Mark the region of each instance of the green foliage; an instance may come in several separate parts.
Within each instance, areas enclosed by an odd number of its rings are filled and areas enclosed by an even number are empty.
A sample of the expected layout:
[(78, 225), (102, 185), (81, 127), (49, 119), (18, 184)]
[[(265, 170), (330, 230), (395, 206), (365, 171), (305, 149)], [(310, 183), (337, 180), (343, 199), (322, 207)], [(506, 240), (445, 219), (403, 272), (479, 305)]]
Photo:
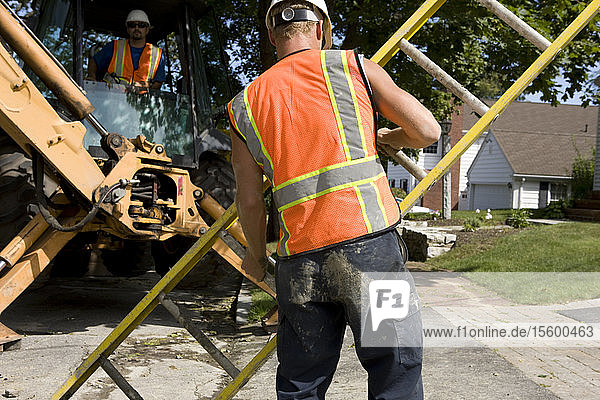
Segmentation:
[(468, 217), (466, 218), (463, 225), (463, 230), (466, 232), (473, 232), (480, 228), (484, 222), (483, 216), (479, 215), (474, 215), (476, 216)]
[(403, 219), (415, 221), (422, 221), (433, 220), (435, 216), (434, 215), (434, 214), (423, 212), (419, 212), (417, 213), (407, 213), (403, 218)]
[(518, 228), (518, 229), (526, 227), (531, 224), (526, 220), (530, 217), (530, 211), (526, 209), (515, 209), (511, 214), (511, 216), (507, 219), (506, 224), (514, 228)]
[(591, 192), (593, 188), (594, 170), (595, 150), (592, 151), (592, 156), (588, 158), (582, 156), (578, 149), (576, 149), (577, 154), (572, 166), (572, 194), (575, 199), (579, 199), (587, 197)]
[(474, 242), (458, 247), (450, 252), (427, 261), (427, 263), (437, 268), (455, 271), (486, 271), (490, 272), (543, 271), (551, 272), (592, 271), (600, 272), (600, 224), (590, 223), (569, 222), (555, 225), (536, 226), (501, 237), (495, 237), (491, 246), (484, 247), (478, 242)]
[[(522, 231), (508, 231), (515, 233), (500, 237), (492, 237), (488, 246), (482, 246), (481, 239), (462, 245), (443, 255), (428, 260), (427, 264), (436, 269), (468, 272), (467, 277), (487, 286), (501, 295), (518, 302), (533, 303), (559, 303), (581, 298), (596, 298), (600, 296), (600, 281), (587, 274), (570, 274), (567, 280), (564, 276), (553, 272), (600, 272), (600, 223), (563, 223), (555, 225), (536, 226)], [(470, 272), (495, 272), (488, 274), (479, 274), (479, 278)], [(496, 272), (521, 272), (518, 274), (500, 274)], [(557, 276), (556, 283), (552, 278)]]
[[(455, 0), (447, 3), (411, 38), (411, 42), (471, 91), (480, 97), (497, 97), (509, 87), (539, 55), (538, 50), (474, 0)], [(237, 1), (205, 0), (206, 12), (198, 22), (210, 88), (216, 110), (220, 110), (224, 104), (246, 84), (272, 65), (276, 59), (264, 25), (264, 17), (271, 0), (241, 0)], [(327, 0), (334, 31), (334, 48), (350, 49), (355, 48), (368, 57), (372, 56), (410, 16), (421, 5), (421, 1), (397, 0), (359, 0), (355, 1)], [(594, 85), (588, 73), (595, 65), (600, 55), (600, 25), (592, 22), (527, 89), (527, 93), (542, 92), (541, 100), (554, 103), (571, 98), (576, 91), (583, 91), (583, 103), (598, 103), (597, 90), (588, 90), (587, 85)], [(422, 101), (434, 114), (438, 120), (448, 117), (458, 101), (439, 83), (400, 51), (385, 67), (397, 84)], [(585, 7), (586, 2), (526, 0), (506, 0), (503, 4), (547, 38), (554, 39), (566, 28)], [(56, 50), (62, 63), (70, 57), (70, 32), (65, 31), (56, 36)], [(12, 0), (9, 4), (23, 16), (30, 15), (39, 2), (30, 0)], [(562, 89), (554, 84), (558, 75), (565, 75), (567, 85), (564, 96), (559, 99)], [(175, 51), (170, 51), (174, 70), (180, 68)], [(386, 120), (381, 125), (391, 125)]]
[(251, 291), (251, 295), (252, 305), (249, 311), (248, 316), (248, 322), (256, 322), (260, 321), (262, 317), (276, 305), (276, 302), (273, 298), (260, 289), (256, 288)]
[(391, 191), (395, 198), (403, 199), (405, 198), (407, 194), (403, 189), (393, 187), (395, 188), (391, 188)]
[(541, 211), (541, 216), (545, 218), (554, 219), (563, 219), (565, 216), (564, 210), (570, 206), (570, 202), (565, 200), (559, 200), (557, 201), (553, 201), (546, 207)]

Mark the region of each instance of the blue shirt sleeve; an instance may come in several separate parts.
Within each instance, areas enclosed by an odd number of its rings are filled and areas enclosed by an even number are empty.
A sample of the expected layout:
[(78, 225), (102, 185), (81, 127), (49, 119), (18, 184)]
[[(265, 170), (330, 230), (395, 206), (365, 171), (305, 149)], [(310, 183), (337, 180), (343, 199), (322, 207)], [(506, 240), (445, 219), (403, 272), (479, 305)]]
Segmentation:
[(114, 49), (114, 42), (112, 41), (106, 45), (97, 53), (93, 57), (94, 61), (95, 61), (98, 68), (98, 73), (103, 72), (102, 76), (98, 76), (98, 79), (102, 79), (102, 78), (107, 70), (113, 55)]

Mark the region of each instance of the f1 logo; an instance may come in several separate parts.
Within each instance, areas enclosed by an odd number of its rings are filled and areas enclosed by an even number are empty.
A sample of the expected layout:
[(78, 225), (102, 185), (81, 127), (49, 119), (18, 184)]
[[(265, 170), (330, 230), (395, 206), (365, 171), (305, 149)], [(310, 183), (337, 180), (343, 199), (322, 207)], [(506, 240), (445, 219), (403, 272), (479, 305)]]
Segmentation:
[(402, 319), (408, 316), (410, 295), (410, 283), (404, 280), (374, 280), (370, 282), (369, 287), (370, 311), (373, 331), (377, 330), (381, 322), (386, 319)]

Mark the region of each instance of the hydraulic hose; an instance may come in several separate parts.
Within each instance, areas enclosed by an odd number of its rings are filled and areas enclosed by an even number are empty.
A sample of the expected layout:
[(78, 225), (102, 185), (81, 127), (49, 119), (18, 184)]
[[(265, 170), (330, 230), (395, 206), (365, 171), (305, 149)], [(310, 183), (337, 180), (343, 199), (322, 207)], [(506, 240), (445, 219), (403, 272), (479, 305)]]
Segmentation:
[(121, 186), (122, 186), (121, 182), (113, 184), (102, 194), (97, 202), (93, 204), (92, 208), (84, 218), (74, 225), (70, 226), (64, 226), (48, 211), (48, 202), (43, 191), (44, 165), (42, 157), (35, 152), (32, 154), (33, 161), (34, 184), (40, 212), (46, 222), (55, 230), (63, 232), (72, 232), (80, 230), (89, 222), (94, 218), (98, 211), (100, 206), (112, 191)]

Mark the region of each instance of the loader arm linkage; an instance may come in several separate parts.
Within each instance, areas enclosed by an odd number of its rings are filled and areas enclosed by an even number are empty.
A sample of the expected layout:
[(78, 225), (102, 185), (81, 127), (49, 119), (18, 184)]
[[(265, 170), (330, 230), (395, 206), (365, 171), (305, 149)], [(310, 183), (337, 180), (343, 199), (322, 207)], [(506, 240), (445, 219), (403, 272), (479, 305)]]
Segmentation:
[[(52, 202), (69, 206), (63, 212), (52, 210), (42, 216), (38, 214), (0, 253), (0, 314), (36, 278), (56, 255), (76, 234), (62, 229), (84, 219), (90, 208), (97, 208), (101, 211), (83, 227), (84, 231), (104, 231), (123, 239), (148, 240), (165, 240), (177, 235), (196, 237), (203, 235), (209, 227), (198, 212), (202, 209), (216, 219), (225, 210), (199, 187), (193, 184), (186, 169), (173, 167), (163, 145), (151, 143), (140, 135), (134, 139), (100, 130), (103, 148), (109, 154), (110, 160), (95, 160), (82, 145), (86, 129), (81, 121), (69, 122), (63, 120), (24, 72), (4, 46), (0, 44), (0, 127), (34, 162), (34, 167), (57, 180), (64, 190), (57, 190), (51, 198)], [(4, 5), (0, 3), (0, 36), (63, 102), (79, 119), (90, 118), (93, 107), (80, 88)], [(220, 239), (213, 248), (237, 269), (241, 270), (241, 259)], [(236, 222), (228, 230), (240, 243), (246, 244), (240, 227)], [(38, 197), (42, 185), (36, 178)]]

